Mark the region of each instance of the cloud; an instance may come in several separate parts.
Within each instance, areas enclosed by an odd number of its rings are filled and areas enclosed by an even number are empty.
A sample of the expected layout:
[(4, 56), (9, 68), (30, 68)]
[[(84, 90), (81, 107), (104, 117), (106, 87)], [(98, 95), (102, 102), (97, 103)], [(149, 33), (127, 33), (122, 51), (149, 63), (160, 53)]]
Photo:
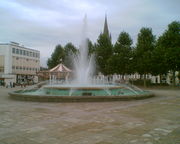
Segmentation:
[(111, 33), (113, 42), (115, 42), (118, 36), (121, 31), (125, 31), (129, 33), (136, 44), (137, 35), (141, 27), (151, 27), (155, 35), (160, 35), (166, 28), (168, 24), (174, 20), (179, 20), (180, 8), (179, 10), (180, 1), (178, 0), (168, 1), (170, 0), (150, 0), (152, 1), (144, 0), (110, 0), (112, 1), (106, 0), (63, 0), (59, 1), (55, 0), (40, 0), (36, 1), (32, 0), (1, 0), (0, 5), (0, 41), (3, 42), (16, 41), (28, 47), (40, 50), (42, 58), (42, 64), (44, 65), (46, 60), (51, 54), (55, 47), (59, 43), (64, 45), (68, 42), (71, 42), (77, 46), (79, 46), (81, 35), (82, 20), (86, 12), (88, 19), (88, 36), (94, 43), (103, 29), (104, 21), (104, 17), (107, 12), (109, 29)]

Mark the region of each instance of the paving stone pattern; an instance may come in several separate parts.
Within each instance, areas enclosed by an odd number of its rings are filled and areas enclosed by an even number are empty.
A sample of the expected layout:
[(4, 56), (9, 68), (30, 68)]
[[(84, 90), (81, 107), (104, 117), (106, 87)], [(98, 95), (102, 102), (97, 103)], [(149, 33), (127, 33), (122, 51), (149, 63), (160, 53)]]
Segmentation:
[(96, 102), (62, 103), (51, 103), (29, 102), (18, 101), (10, 99), (7, 93), (16, 89), (0, 88), (0, 144), (180, 144), (180, 90), (158, 90), (156, 89), (152, 90), (157, 96), (149, 99), (130, 101), (106, 102)]

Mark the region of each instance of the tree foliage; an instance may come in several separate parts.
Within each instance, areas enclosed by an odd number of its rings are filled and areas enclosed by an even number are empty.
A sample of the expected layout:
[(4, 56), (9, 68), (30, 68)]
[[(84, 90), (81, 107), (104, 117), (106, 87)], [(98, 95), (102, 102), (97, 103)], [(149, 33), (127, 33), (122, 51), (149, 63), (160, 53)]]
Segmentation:
[[(157, 43), (157, 47), (156, 47), (154, 56), (156, 56), (157, 64), (159, 66), (161, 73), (157, 73), (160, 74), (163, 72), (163, 71), (167, 73), (168, 71), (172, 71), (173, 73), (173, 83), (175, 86), (175, 71), (179, 71), (180, 69), (180, 22), (174, 21), (168, 25), (168, 29), (160, 36)], [(157, 68), (154, 70), (159, 72), (159, 69)], [(158, 59), (159, 57), (159, 61)]]
[(176, 71), (180, 70), (180, 22), (177, 22), (175, 21), (168, 25), (168, 28), (159, 39), (159, 47), (162, 49), (164, 49), (163, 53), (164, 55), (165, 61), (167, 64), (169, 70)]
[(96, 56), (96, 62), (98, 65), (98, 70), (104, 74), (106, 75), (110, 73), (111, 70), (107, 68), (109, 68), (108, 66), (109, 60), (112, 55), (112, 44), (110, 39), (107, 35), (103, 34), (100, 34), (97, 41), (95, 48)]
[(77, 50), (75, 46), (71, 43), (67, 43), (64, 47), (65, 55), (64, 64), (68, 67), (72, 69), (73, 67), (73, 57), (77, 54)]
[(64, 61), (65, 57), (65, 52), (64, 48), (60, 45), (57, 45), (53, 53), (52, 52), (51, 58), (49, 58), (47, 62), (48, 68), (52, 68), (59, 64), (60, 63)]
[(88, 46), (88, 54), (89, 56), (95, 53), (95, 47), (90, 39), (87, 40)]
[(64, 63), (67, 67), (72, 68), (73, 66), (72, 58), (75, 53), (76, 55), (77, 50), (75, 46), (71, 43), (67, 43), (65, 46), (65, 47), (60, 46), (62, 45), (57, 45), (54, 51), (51, 56), (51, 58), (49, 58), (47, 62), (48, 68), (52, 68), (59, 64), (60, 63)]
[[(173, 82), (175, 85), (175, 71), (180, 71), (180, 21), (174, 21), (169, 24), (167, 30), (158, 38), (157, 43), (155, 37), (152, 33), (152, 29), (143, 27), (138, 34), (137, 42), (134, 48), (132, 46), (132, 40), (130, 36), (127, 32), (121, 32), (114, 46), (112, 45), (111, 38), (106, 34), (100, 34), (98, 38), (96, 43), (94, 45), (88, 38), (88, 56), (95, 54), (96, 58), (97, 71), (101, 72), (106, 75), (115, 73), (124, 75), (125, 74), (131, 74), (137, 71), (141, 75), (145, 75), (149, 74), (156, 75), (162, 75), (166, 74), (170, 71), (173, 72)], [(75, 46), (71, 43), (67, 43), (64, 47), (57, 45), (54, 51), (50, 57), (47, 62), (48, 67), (51, 68), (62, 62), (68, 67), (73, 68), (73, 58), (78, 52)]]
[(132, 50), (131, 46), (132, 44), (132, 40), (129, 34), (125, 32), (121, 32), (116, 43), (115, 44), (113, 51), (113, 54), (110, 61), (111, 69), (114, 73), (121, 74), (122, 74), (122, 75), (131, 73), (131, 66), (132, 54)]
[[(136, 65), (136, 69), (138, 73), (142, 75), (143, 73), (144, 77), (145, 78), (146, 78), (146, 74), (148, 74), (152, 72), (153, 66), (152, 62), (153, 52), (155, 45), (155, 37), (152, 33), (152, 29), (150, 28), (141, 28), (141, 29), (138, 35), (137, 43), (135, 53), (136, 63), (137, 61)], [(146, 83), (143, 84), (146, 85)], [(145, 83), (145, 80), (144, 81)]]

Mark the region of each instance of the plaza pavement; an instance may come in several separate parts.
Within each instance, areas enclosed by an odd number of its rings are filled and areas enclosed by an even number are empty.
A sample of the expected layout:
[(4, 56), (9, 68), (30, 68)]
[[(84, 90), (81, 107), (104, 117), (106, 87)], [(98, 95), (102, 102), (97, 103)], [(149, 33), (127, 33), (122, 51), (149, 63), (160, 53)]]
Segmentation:
[(149, 99), (130, 101), (106, 102), (64, 103), (48, 103), (30, 102), (16, 101), (9, 98), (8, 92), (15, 90), (15, 88), (10, 89), (4, 88), (0, 88), (0, 144), (180, 144), (180, 90), (160, 90), (156, 89), (152, 90), (157, 96)]

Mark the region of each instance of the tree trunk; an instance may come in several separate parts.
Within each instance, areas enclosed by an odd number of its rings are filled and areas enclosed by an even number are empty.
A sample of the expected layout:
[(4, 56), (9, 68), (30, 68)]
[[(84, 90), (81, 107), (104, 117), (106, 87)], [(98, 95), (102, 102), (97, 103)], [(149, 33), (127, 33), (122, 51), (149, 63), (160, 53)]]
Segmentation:
[(144, 74), (144, 80), (143, 78), (144, 82), (144, 87), (147, 87), (146, 82), (146, 74)]
[(174, 88), (176, 84), (175, 79), (175, 71), (173, 69), (173, 78), (172, 76), (173, 82), (173, 86)]
[(122, 74), (122, 80), (124, 80), (124, 74)]
[(160, 73), (160, 84), (162, 84), (162, 75)]
[(142, 79), (142, 75), (140, 73), (140, 79)]

